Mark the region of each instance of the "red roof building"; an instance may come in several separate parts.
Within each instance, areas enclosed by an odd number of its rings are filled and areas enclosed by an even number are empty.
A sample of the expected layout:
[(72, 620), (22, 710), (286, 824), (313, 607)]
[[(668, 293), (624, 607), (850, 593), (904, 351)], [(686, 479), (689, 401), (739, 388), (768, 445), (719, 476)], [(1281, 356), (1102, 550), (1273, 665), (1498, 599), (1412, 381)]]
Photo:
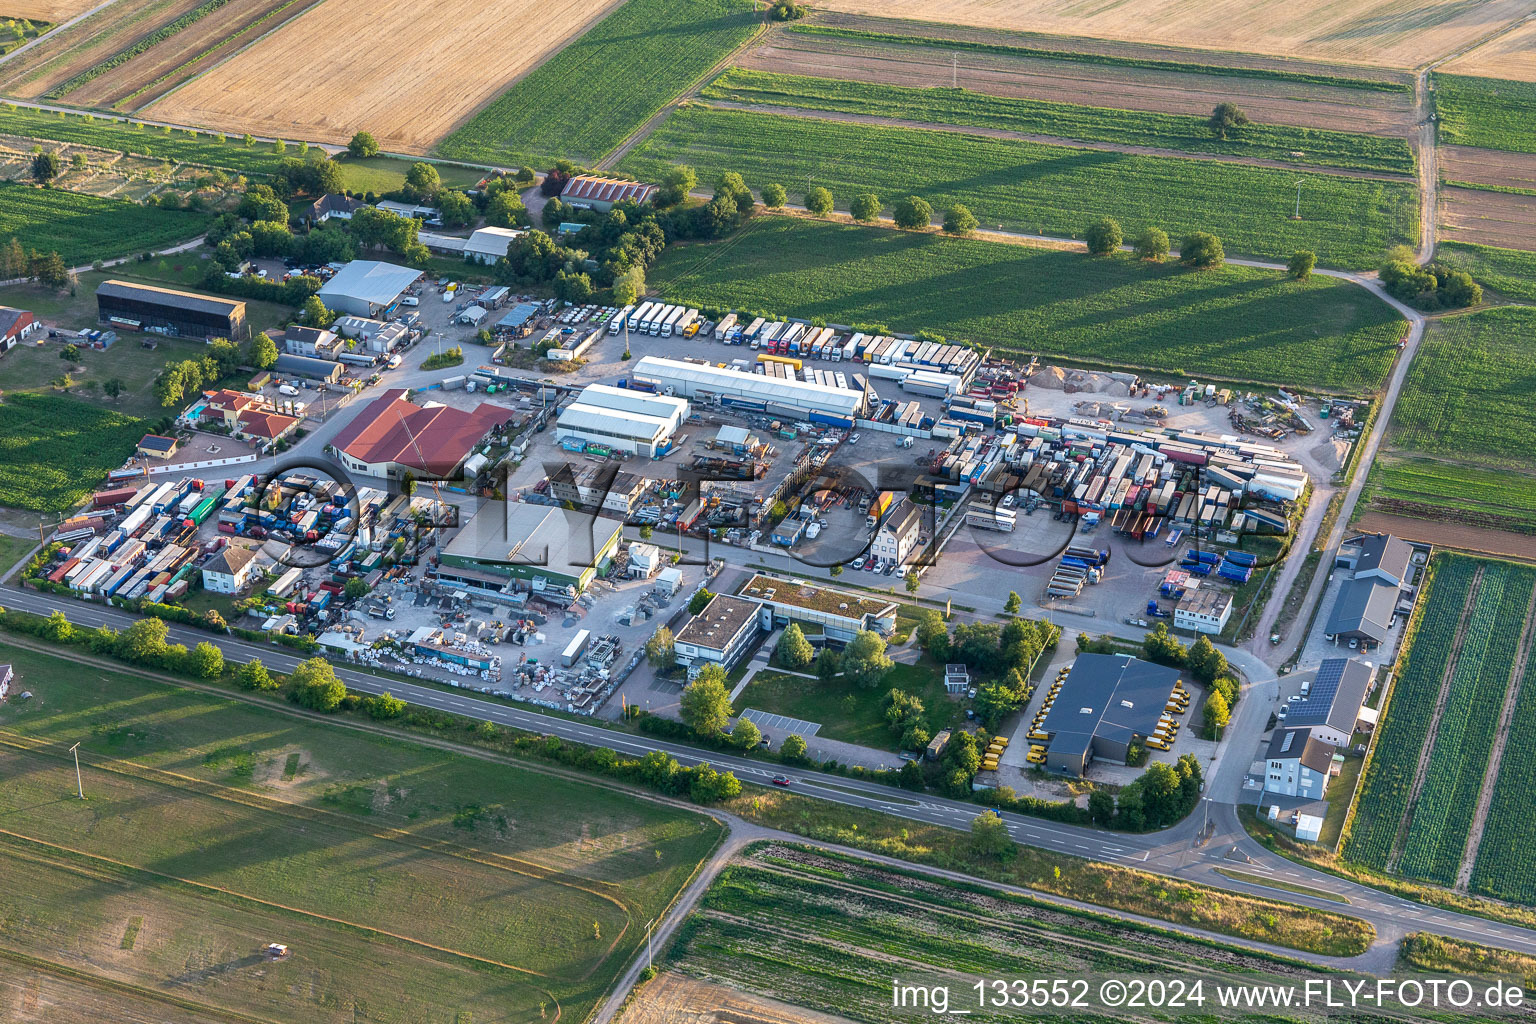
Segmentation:
[(204, 392), (205, 403), (201, 408), (200, 417), (202, 421), (217, 420), (223, 423), (234, 437), (260, 442), (276, 441), (295, 430), (300, 422), (299, 418), (278, 413), (270, 401), (259, 395), (239, 392), (229, 389)]
[(516, 416), (512, 410), (487, 403), (470, 412), (440, 405), (417, 406), (405, 399), (405, 389), (390, 389), (372, 402), (337, 435), (332, 444), (344, 465), (354, 471), (377, 477), (398, 476), (406, 470), (420, 476), (450, 478), (488, 432)]
[(640, 203), (650, 200), (657, 190), (657, 186), (626, 180), (584, 175), (570, 178), (561, 195), (561, 199), (570, 205), (604, 211), (619, 203), (630, 200)]

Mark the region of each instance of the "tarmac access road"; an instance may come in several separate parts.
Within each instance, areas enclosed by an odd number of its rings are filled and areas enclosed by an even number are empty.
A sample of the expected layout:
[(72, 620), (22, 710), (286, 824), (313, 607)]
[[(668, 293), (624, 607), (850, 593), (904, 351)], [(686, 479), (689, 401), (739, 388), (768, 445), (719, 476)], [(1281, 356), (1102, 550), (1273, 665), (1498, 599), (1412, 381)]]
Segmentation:
[[(1157, 833), (1137, 835), (1064, 825), (1006, 812), (1001, 815), (1016, 842), (1097, 861), (1119, 864), (1222, 889), (1359, 917), (1374, 925), (1379, 938), (1370, 952), (1347, 962), (1312, 956), (1316, 962), (1346, 964), (1379, 973), (1389, 970), (1398, 940), (1410, 931), (1428, 930), (1451, 937), (1536, 955), (1536, 931), (1425, 906), (1288, 861), (1248, 837), (1236, 815), (1244, 764), (1211, 772), (1204, 804), (1181, 823)], [(337, 666), (336, 671), (348, 688), (367, 695), (388, 691), (410, 703), (638, 756), (659, 749), (686, 765), (707, 762), (760, 786), (779, 773), (789, 777), (796, 792), (820, 799), (964, 831), (980, 810), (977, 804), (928, 795), (911, 795), (876, 783), (763, 764), (732, 755), (611, 730), (502, 703)], [(52, 594), (2, 587), (0, 605), (44, 615), (62, 609), (78, 625), (125, 628), (138, 618), (116, 608), (62, 600)], [(257, 657), (276, 671), (289, 672), (305, 657), (289, 650), (169, 624), (171, 640), (188, 644), (214, 639), (229, 660), (239, 663)], [(1252, 884), (1217, 873), (1222, 866), (1326, 891), (1349, 900), (1348, 906), (1296, 892)], [(1240, 701), (1236, 718), (1268, 714), (1260, 701)]]

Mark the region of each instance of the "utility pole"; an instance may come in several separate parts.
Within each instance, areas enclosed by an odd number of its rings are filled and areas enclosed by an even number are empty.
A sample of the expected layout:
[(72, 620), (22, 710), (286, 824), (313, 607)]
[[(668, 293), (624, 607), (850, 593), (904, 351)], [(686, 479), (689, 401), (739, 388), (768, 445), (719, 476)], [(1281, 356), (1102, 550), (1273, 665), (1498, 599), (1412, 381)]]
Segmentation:
[(649, 970), (652, 966), (652, 929), (657, 920), (653, 918), (648, 922), (646, 934), (647, 946), (647, 967)]
[(1297, 192), (1295, 210), (1293, 219), (1300, 220), (1301, 218), (1299, 210), (1299, 206), (1301, 195), (1301, 191), (1303, 180), (1298, 180), (1296, 183)]
[(952, 88), (957, 88), (957, 55), (952, 55)]
[(84, 801), (83, 788), (83, 783), (79, 766), (78, 753), (79, 741), (68, 749), (74, 754), (75, 764), (77, 775), (77, 792), (80, 799)]

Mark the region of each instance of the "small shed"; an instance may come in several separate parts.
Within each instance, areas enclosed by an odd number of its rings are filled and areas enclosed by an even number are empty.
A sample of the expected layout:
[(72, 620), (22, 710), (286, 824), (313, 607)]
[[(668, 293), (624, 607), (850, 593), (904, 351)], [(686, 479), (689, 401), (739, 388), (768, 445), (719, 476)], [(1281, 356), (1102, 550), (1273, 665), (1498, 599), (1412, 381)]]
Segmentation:
[(640, 578), (646, 578), (659, 569), (662, 563), (660, 549), (654, 544), (639, 542), (629, 544), (629, 575)]
[(926, 755), (929, 760), (938, 760), (946, 749), (951, 737), (951, 731), (945, 728), (932, 738), (926, 749)]
[(946, 664), (944, 681), (946, 692), (952, 695), (964, 693), (970, 686), (970, 677), (966, 665), (955, 663)]
[(138, 443), (136, 450), (137, 454), (142, 456), (166, 459), (175, 454), (179, 441), (173, 437), (151, 434), (146, 434)]
[(1296, 840), (1307, 842), (1318, 842), (1324, 822), (1324, 818), (1316, 815), (1299, 813), (1296, 817)]
[(675, 567), (670, 567), (660, 571), (657, 575), (655, 589), (663, 597), (669, 599), (681, 588), (683, 579), (682, 570)]

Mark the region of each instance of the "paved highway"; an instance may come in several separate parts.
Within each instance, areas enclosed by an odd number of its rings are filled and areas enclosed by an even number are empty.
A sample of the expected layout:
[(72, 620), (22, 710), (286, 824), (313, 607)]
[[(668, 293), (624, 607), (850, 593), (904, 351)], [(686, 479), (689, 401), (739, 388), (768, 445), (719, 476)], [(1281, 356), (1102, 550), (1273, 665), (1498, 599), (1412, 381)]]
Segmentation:
[[(1352, 914), (1370, 922), (1379, 933), (1378, 945), (1359, 965), (1381, 972), (1390, 966), (1389, 945), (1408, 932), (1423, 929), (1536, 954), (1536, 931), (1430, 908), (1296, 864), (1266, 850), (1246, 835), (1237, 817), (1246, 752), (1235, 761), (1217, 760), (1208, 776), (1207, 800), (1186, 821), (1159, 833), (1136, 835), (1063, 825), (1008, 812), (1002, 815), (1016, 841), (1038, 848), (1130, 866), (1223, 889), (1251, 893), (1284, 902)], [(586, 744), (605, 746), (632, 757), (661, 749), (685, 764), (708, 762), (761, 785), (783, 770), (800, 793), (926, 823), (964, 830), (979, 811), (977, 805), (935, 796), (909, 794), (875, 783), (764, 764), (732, 755), (605, 729), (598, 725), (551, 716), (501, 702), (369, 674), (338, 665), (337, 674), (350, 689), (370, 695), (388, 691), (411, 703)], [(114, 608), (63, 600), (53, 595), (0, 587), (0, 601), (5, 607), (44, 614), (63, 609), (77, 625), (124, 628), (137, 617)], [(304, 657), (285, 649), (223, 637), (216, 640), (229, 659), (238, 663), (257, 657), (270, 667), (286, 673)], [(1253, 885), (1216, 873), (1223, 867), (1324, 890), (1349, 899), (1349, 907), (1301, 894)], [(1247, 734), (1267, 716), (1270, 701), (1260, 698), (1240, 701), (1234, 720), (1233, 734)], [(206, 632), (171, 624), (171, 639), (191, 645), (214, 637)]]

